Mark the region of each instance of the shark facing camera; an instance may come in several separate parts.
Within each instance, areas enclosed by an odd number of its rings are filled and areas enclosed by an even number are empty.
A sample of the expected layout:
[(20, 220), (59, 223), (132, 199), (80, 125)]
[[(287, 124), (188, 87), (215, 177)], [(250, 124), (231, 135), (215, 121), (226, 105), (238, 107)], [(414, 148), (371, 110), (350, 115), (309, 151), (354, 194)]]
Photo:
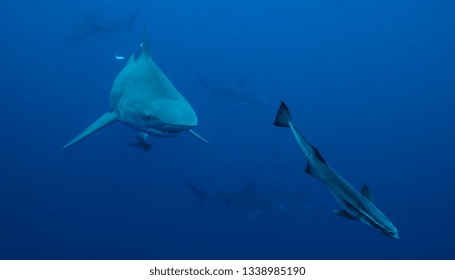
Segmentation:
[(118, 74), (114, 81), (110, 94), (110, 101), (111, 111), (107, 112), (62, 148), (67, 148), (114, 122), (122, 122), (140, 132), (163, 137), (176, 136), (183, 131), (187, 131), (203, 142), (209, 143), (191, 129), (197, 126), (198, 119), (196, 114), (192, 107), (178, 90), (173, 85), (152, 59), (150, 52), (148, 33), (147, 27), (141, 45), (141, 51), (137, 60), (134, 55), (130, 57), (126, 65)]

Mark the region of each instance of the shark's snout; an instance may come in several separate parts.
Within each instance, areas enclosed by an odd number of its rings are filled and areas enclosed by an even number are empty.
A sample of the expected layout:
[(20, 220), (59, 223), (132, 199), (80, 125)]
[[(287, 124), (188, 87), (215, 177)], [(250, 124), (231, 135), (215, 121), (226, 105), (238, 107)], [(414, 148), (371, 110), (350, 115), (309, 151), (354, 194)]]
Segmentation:
[(386, 232), (386, 234), (395, 239), (399, 239), (399, 235), (397, 231), (396, 230), (392, 232)]
[(133, 121), (126, 122), (131, 126), (140, 131), (153, 135), (165, 137), (177, 136), (181, 131), (189, 130), (197, 126), (198, 119), (196, 114), (193, 109), (186, 100), (182, 99), (177, 100), (161, 100), (154, 102), (140, 119), (134, 126), (132, 125)]
[(192, 107), (184, 100), (172, 101), (163, 102), (160, 105), (161, 108), (158, 109), (159, 113), (155, 115), (158, 116), (158, 127), (156, 128), (161, 128), (165, 130), (177, 131), (186, 130), (197, 126), (198, 119), (196, 114)]

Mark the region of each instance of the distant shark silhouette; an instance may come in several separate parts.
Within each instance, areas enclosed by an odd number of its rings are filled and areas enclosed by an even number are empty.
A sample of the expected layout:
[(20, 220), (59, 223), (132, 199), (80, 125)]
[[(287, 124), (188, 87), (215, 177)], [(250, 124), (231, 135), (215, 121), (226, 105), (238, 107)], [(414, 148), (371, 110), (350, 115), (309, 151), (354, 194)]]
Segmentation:
[(286, 127), (290, 128), (299, 146), (303, 152), (307, 160), (307, 165), (305, 172), (323, 182), (328, 188), (339, 204), (342, 206), (343, 210), (335, 210), (334, 213), (342, 217), (359, 221), (373, 228), (378, 230), (388, 236), (397, 239), (399, 238), (397, 230), (388, 218), (375, 206), (372, 195), (367, 185), (362, 188), (360, 193), (344, 179), (333, 170), (326, 162), (316, 148), (309, 143), (293, 124), (289, 110), (285, 103), (282, 101), (276, 117), (274, 126)]
[(148, 34), (148, 27), (146, 30), (142, 44), (140, 56), (136, 60), (133, 54), (127, 64), (119, 73), (114, 81), (110, 95), (110, 100), (111, 110), (103, 115), (76, 137), (63, 147), (64, 149), (74, 144), (113, 122), (119, 121), (124, 123), (140, 132), (161, 137), (169, 137), (176, 136), (183, 131), (187, 131), (199, 139), (207, 143), (209, 142), (190, 129), (196, 126), (198, 120), (196, 114), (191, 106), (187, 101), (177, 90), (152, 60), (150, 52)]
[(270, 103), (262, 96), (255, 94), (251, 93), (248, 89), (248, 84), (245, 79), (241, 79), (235, 83), (229, 84), (210, 84), (199, 75), (199, 80), (203, 87), (209, 92), (217, 95), (221, 97), (229, 102), (234, 104), (234, 106), (237, 106), (245, 104), (257, 105), (270, 107)]
[(102, 22), (96, 20), (92, 13), (87, 13), (80, 24), (79, 24), (70, 32), (63, 37), (64, 41), (73, 42), (82, 41), (98, 35), (109, 34), (118, 31), (122, 30), (126, 30), (133, 33), (133, 28), (134, 24), (139, 16), (141, 10), (139, 8), (125, 20), (121, 20), (115, 19), (110, 22)]
[(248, 221), (256, 217), (260, 214), (266, 212), (283, 213), (287, 213), (288, 211), (286, 207), (276, 201), (269, 199), (257, 192), (256, 188), (249, 182), (243, 191), (221, 191), (219, 190), (212, 194), (209, 193), (195, 186), (188, 180), (187, 184), (193, 193), (198, 197), (200, 206), (210, 202), (223, 202), (227, 205), (236, 205), (247, 209), (251, 211), (247, 217)]

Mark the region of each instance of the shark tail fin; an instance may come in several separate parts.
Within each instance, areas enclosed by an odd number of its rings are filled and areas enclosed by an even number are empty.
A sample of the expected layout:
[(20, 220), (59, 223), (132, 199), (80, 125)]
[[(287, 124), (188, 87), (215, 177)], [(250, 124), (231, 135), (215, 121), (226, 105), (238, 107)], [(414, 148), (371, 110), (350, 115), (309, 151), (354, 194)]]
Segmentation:
[(204, 191), (194, 185), (191, 181), (187, 180), (186, 182), (191, 191), (198, 197), (199, 201), (199, 205), (202, 206), (206, 204), (207, 203), (209, 199), (209, 195)]
[(274, 125), (276, 126), (285, 127), (289, 127), (292, 121), (292, 119), (288, 108), (286, 104), (282, 101), (276, 116)]
[(67, 148), (75, 144), (76, 143), (92, 134), (106, 126), (118, 120), (118, 116), (116, 113), (112, 112), (108, 112), (104, 114), (87, 128), (72, 140), (63, 147), (62, 150)]

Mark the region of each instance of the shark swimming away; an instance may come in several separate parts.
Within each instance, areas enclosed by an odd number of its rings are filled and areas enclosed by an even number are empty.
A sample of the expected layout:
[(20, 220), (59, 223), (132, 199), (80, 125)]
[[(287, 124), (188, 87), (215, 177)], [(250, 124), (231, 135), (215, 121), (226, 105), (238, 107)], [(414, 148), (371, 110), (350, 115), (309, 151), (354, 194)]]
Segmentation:
[(110, 102), (111, 110), (103, 115), (77, 136), (63, 147), (63, 149), (67, 148), (106, 126), (114, 122), (122, 122), (134, 129), (145, 134), (163, 137), (170, 137), (179, 135), (180, 132), (187, 131), (202, 141), (207, 143), (209, 142), (197, 134), (191, 129), (197, 126), (198, 119), (192, 107), (173, 85), (153, 61), (151, 57), (148, 36), (148, 28), (146, 28), (145, 34), (141, 46), (141, 53), (137, 59), (132, 55), (128, 61), (126, 66), (121, 70), (115, 79), (110, 94)]
[(288, 108), (284, 102), (281, 102), (274, 124), (276, 126), (290, 128), (292, 133), (305, 156), (307, 160), (307, 166), (305, 170), (306, 173), (318, 179), (326, 185), (339, 204), (342, 206), (343, 210), (335, 210), (334, 213), (342, 217), (359, 221), (373, 228), (378, 230), (386, 235), (395, 239), (400, 239), (397, 230), (390, 220), (375, 206), (372, 195), (367, 185), (363, 186), (360, 193), (344, 179), (333, 170), (326, 162), (316, 148), (311, 145), (294, 125)]

